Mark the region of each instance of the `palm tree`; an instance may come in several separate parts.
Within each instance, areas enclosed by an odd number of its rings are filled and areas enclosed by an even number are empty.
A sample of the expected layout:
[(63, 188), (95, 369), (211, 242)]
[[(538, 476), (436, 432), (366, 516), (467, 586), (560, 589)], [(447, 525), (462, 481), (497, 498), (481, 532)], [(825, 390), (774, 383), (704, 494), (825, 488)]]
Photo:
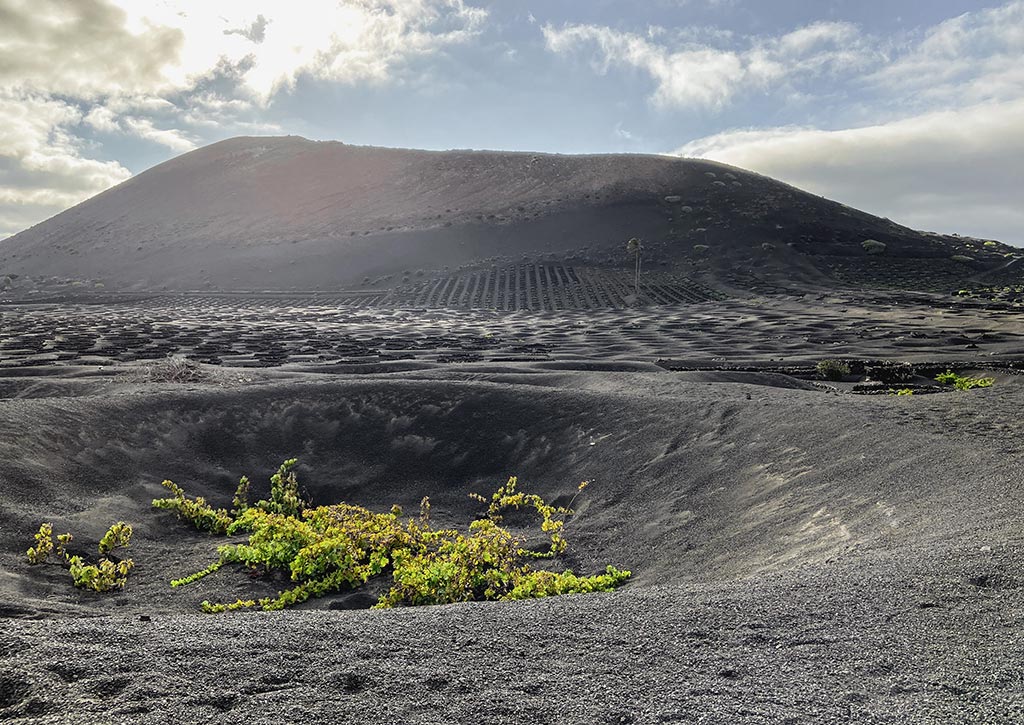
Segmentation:
[(641, 265), (641, 254), (643, 250), (642, 241), (638, 238), (631, 238), (627, 243), (627, 251), (635, 255), (635, 295), (639, 301), (639, 285)]

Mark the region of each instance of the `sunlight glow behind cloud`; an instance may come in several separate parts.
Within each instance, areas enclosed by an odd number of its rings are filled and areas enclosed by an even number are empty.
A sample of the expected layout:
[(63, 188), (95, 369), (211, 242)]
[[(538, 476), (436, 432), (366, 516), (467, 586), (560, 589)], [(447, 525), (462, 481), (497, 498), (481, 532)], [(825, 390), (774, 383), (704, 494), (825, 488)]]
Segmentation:
[(114, 0), (128, 16), (128, 26), (141, 33), (152, 32), (154, 28), (176, 29), (184, 39), (177, 63), (166, 76), (179, 87), (186, 87), (221, 61), (242, 69), (241, 78), (246, 88), (263, 104), (278, 90), (292, 86), (298, 76), (305, 73), (320, 79), (345, 83), (389, 81), (392, 71), (409, 58), (468, 40), (479, 30), (487, 15), (486, 10), (470, 7), (460, 0), (306, 0), (298, 5), (292, 0), (232, 0), (214, 3), (203, 0), (170, 0), (153, 4), (124, 0)]
[[(164, 0), (147, 4), (129, 0), (0, 0), (0, 177), (6, 180), (0, 199), (0, 238), (126, 179), (130, 174), (120, 162), (91, 160), (81, 130), (140, 139), (179, 153), (196, 148), (195, 135), (185, 128), (219, 127), (270, 103), (275, 93), (292, 88), (302, 74), (328, 82), (383, 84), (400, 81), (405, 61), (472, 39), (488, 14), (459, 0), (309, 0), (300, 4), (278, 0), (253, 0), (210, 3), (205, 0)], [(239, 130), (280, 131), (274, 124), (237, 123)]]

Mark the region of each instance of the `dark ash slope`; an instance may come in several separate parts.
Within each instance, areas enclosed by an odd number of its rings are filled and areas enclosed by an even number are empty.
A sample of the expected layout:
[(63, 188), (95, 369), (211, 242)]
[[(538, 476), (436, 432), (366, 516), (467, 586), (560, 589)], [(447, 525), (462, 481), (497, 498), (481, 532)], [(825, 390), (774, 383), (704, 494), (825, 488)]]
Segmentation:
[(288, 138), (231, 138), (159, 165), (0, 244), (0, 273), (97, 280), (109, 286), (136, 285), (140, 288), (283, 289), (330, 290), (359, 287), (367, 276), (386, 287), (397, 284), (405, 274), (432, 278), (467, 265), (505, 265), (527, 259), (578, 259), (577, 264), (605, 262), (608, 249), (617, 263), (624, 240), (636, 235), (648, 240), (650, 263), (671, 270), (699, 243), (734, 261), (763, 256), (762, 244), (773, 245), (790, 274), (816, 264), (791, 255), (864, 256), (860, 242), (869, 237), (886, 243), (889, 257), (945, 260), (959, 252), (975, 255), (981, 267), (995, 265), (1007, 249), (973, 245), (966, 240), (923, 234), (807, 193), (768, 178), (712, 162), (642, 155), (563, 156), (542, 154), (464, 151), (434, 152), (364, 147)]
[[(1022, 622), (1018, 427), (996, 433), (980, 426), (994, 416), (1012, 427), (1022, 387), (1009, 380), (990, 390), (915, 398), (841, 396), (778, 384), (780, 376), (735, 373), (724, 383), (671, 373), (558, 372), (525, 366), (495, 375), (439, 370), (325, 382), (323, 378), (158, 388), (113, 382), (91, 396), (1, 400), (0, 598), (6, 619), (0, 639), (0, 714), (17, 722), (337, 722), (684, 722), (1011, 723), (1021, 715), (1019, 629)], [(636, 579), (619, 593), (513, 604), (467, 605), (394, 612), (323, 611), (369, 603), (343, 594), (307, 604), (307, 611), (218, 617), (190, 614), (202, 598), (228, 599), (276, 587), (227, 569), (187, 590), (170, 590), (167, 580), (207, 564), (217, 542), (148, 507), (164, 475), (222, 502), (243, 470), (263, 481), (276, 460), (291, 453), (302, 455), (304, 480), (318, 502), (342, 498), (381, 509), (431, 494), (437, 517), (464, 524), (473, 514), (467, 491), (485, 489), (511, 472), (547, 496), (569, 495), (580, 478), (593, 479), (569, 532), (574, 548), (566, 563), (585, 573), (611, 562), (634, 569)], [(103, 596), (74, 591), (62, 571), (29, 568), (21, 552), (42, 517), (89, 542), (118, 517), (135, 523), (137, 569), (124, 593)]]

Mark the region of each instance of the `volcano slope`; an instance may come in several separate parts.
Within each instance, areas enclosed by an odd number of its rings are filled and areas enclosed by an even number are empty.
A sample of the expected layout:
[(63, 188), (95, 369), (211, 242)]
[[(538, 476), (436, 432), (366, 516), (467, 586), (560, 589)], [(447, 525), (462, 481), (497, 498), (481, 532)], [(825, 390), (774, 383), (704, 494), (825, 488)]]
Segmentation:
[(174, 158), (7, 240), (0, 247), (0, 294), (11, 284), (14, 293), (102, 290), (257, 290), (329, 292), (349, 303), (422, 307), (447, 306), (541, 310), (621, 306), (632, 285), (633, 260), (625, 253), (625, 239), (643, 238), (643, 300), (661, 304), (717, 298), (704, 285), (762, 292), (804, 281), (826, 286), (883, 286), (941, 291), (1021, 285), (1013, 249), (998, 242), (919, 232), (747, 171), (707, 161), (643, 155), (566, 156), (546, 154), (467, 151), (435, 152), (364, 147), (285, 137), (230, 139)]
[[(481, 199), (460, 206), (453, 185), (472, 165), (528, 161), (533, 155), (382, 153), (300, 140), (228, 141), (163, 166), (16, 237), (0, 254), (11, 273), (0, 304), (0, 716), (10, 722), (789, 723), (1012, 723), (1024, 717), (1021, 459), (1024, 345), (1013, 252), (995, 243), (917, 233), (740, 171), (691, 161), (542, 157), (536, 163), (575, 173), (500, 188), (534, 217), (490, 219)], [(559, 565), (590, 575), (610, 564), (633, 571), (631, 582), (612, 593), (369, 612), (372, 593), (344, 591), (284, 611), (201, 615), (198, 603), (272, 594), (287, 583), (229, 567), (184, 589), (168, 582), (209, 565), (220, 542), (149, 506), (165, 478), (227, 507), (239, 476), (247, 473), (261, 497), (277, 463), (298, 455), (300, 480), (315, 505), (346, 501), (380, 511), (431, 497), (435, 521), (462, 529), (481, 512), (470, 492), (487, 493), (515, 474), (524, 489), (563, 504), (588, 480), (565, 531), (571, 545)], [(41, 521), (73, 533), (84, 552), (118, 519), (134, 525), (133, 571), (124, 590), (104, 595), (77, 590), (58, 566), (29, 566), (25, 553)], [(285, 162), (310, 148), (366, 156), (364, 195), (330, 186), (326, 170), (301, 194), (250, 165)], [(347, 243), (349, 232), (316, 237), (331, 226), (331, 193), (358, 210), (361, 231), (379, 214), (397, 228), (366, 236), (379, 257)], [(434, 180), (441, 207), (475, 211), (445, 227), (403, 211), (429, 183), (387, 191), (398, 179)], [(620, 254), (625, 231), (650, 219), (640, 295), (631, 289), (632, 260)], [(417, 276), (388, 240), (412, 239), (450, 255)], [(994, 377), (993, 387), (966, 391), (939, 389), (933, 377), (946, 369)], [(672, 227), (699, 193), (736, 194), (706, 206), (712, 227)], [(147, 185), (217, 152), (213, 170), (230, 176), (204, 187), (203, 174)], [(815, 375), (817, 361), (846, 359), (851, 375), (831, 383)], [(381, 158), (427, 164), (421, 175), (380, 171)], [(282, 208), (259, 219), (256, 189), (280, 193)], [(171, 379), (167, 354), (190, 359), (189, 374)], [(790, 200), (759, 215), (745, 212), (778, 192)], [(260, 254), (273, 260), (273, 275), (251, 271)], [(166, 264), (167, 292), (146, 288)], [(169, 240), (178, 240), (192, 260), (172, 259)], [(195, 213), (174, 226), (173, 203)], [(127, 252), (149, 244), (154, 256), (140, 261)], [(884, 243), (884, 254), (867, 253), (865, 237)], [(246, 214), (218, 216), (235, 198)], [(578, 231), (607, 234), (602, 247)], [(307, 262), (313, 243), (328, 255)]]

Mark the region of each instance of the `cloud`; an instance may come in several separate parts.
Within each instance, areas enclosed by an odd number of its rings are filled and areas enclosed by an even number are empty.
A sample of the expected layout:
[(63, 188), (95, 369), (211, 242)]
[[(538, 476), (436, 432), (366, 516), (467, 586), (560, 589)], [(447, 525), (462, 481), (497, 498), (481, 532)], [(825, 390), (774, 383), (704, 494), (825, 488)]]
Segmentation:
[(0, 238), (21, 230), (18, 225), (34, 223), (128, 178), (131, 174), (120, 163), (85, 158), (82, 145), (68, 129), (81, 121), (81, 113), (76, 107), (62, 101), (35, 96), (0, 92)]
[(632, 33), (620, 32), (604, 26), (588, 25), (571, 25), (558, 29), (546, 24), (542, 30), (548, 49), (559, 54), (570, 54), (591, 46), (596, 52), (593, 58), (594, 69), (603, 74), (613, 65), (631, 66), (647, 73), (655, 81), (656, 87), (651, 101), (660, 106), (684, 105), (692, 103), (714, 108), (723, 106), (732, 96), (743, 79), (744, 71), (742, 61), (736, 53), (708, 48), (698, 48), (673, 52), (645, 37)]
[(177, 87), (167, 71), (177, 63), (185, 39), (180, 29), (147, 25), (130, 29), (127, 13), (105, 0), (0, 0), (0, 219), (0, 237), (4, 237), (127, 179), (131, 173), (120, 163), (89, 158), (97, 150), (78, 135), (84, 128), (109, 133), (127, 133), (182, 150), (182, 138), (179, 131), (158, 129), (150, 120), (122, 118), (115, 107), (122, 98), (155, 99)]
[(117, 115), (109, 108), (102, 106), (96, 106), (89, 111), (83, 118), (84, 123), (98, 131), (106, 133), (113, 133), (120, 132), (122, 129), (117, 119)]
[(738, 37), (712, 29), (690, 28), (671, 32), (663, 28), (648, 28), (645, 33), (626, 32), (600, 25), (570, 24), (559, 28), (549, 24), (541, 28), (548, 49), (556, 54), (588, 56), (597, 72), (604, 74), (612, 67), (633, 68), (649, 76), (655, 84), (649, 100), (658, 108), (701, 108), (719, 111), (731, 105), (742, 92), (785, 90), (784, 99), (804, 96), (792, 87), (823, 78), (847, 80), (861, 90), (877, 93), (879, 104), (909, 106), (918, 111), (950, 103), (972, 104), (1020, 97), (1024, 91), (1024, 0), (1013, 0), (1001, 6), (966, 13), (914, 34), (884, 38), (869, 36), (850, 22), (817, 21), (782, 35)]
[(179, 153), (190, 151), (196, 148), (196, 144), (181, 131), (174, 129), (158, 129), (149, 119), (128, 117), (123, 120), (123, 126), (131, 133), (137, 137), (157, 143)]
[(731, 40), (731, 35), (689, 32), (670, 34), (663, 28), (649, 28), (645, 36), (596, 25), (567, 25), (559, 29), (549, 24), (541, 27), (547, 48), (556, 54), (569, 55), (590, 49), (592, 61), (597, 72), (604, 74), (613, 66), (633, 67), (649, 75), (656, 85), (650, 100), (658, 107), (700, 107), (718, 110), (729, 104), (740, 91), (769, 88), (784, 81), (840, 72), (848, 73), (871, 63), (878, 54), (853, 24), (838, 22), (817, 22), (781, 36), (750, 39), (745, 48), (725, 48), (694, 41), (693, 37), (711, 35), (722, 41)]
[(486, 10), (468, 5), (462, 0), (305, 0), (298, 11), (294, 0), (229, 0), (212, 4), (205, 0), (169, 0), (163, 4), (139, 3), (134, 0), (110, 0), (119, 4), (134, 26), (171, 28), (182, 32), (185, 40), (173, 75), (182, 86), (221, 63), (247, 64), (240, 80), (245, 90), (265, 104), (279, 91), (290, 89), (302, 75), (341, 83), (383, 83), (399, 80), (411, 60), (443, 51), (447, 47), (465, 42), (479, 34), (488, 15)]
[[(183, 132), (176, 129), (158, 129), (150, 118), (127, 115), (123, 112), (115, 112), (111, 106), (98, 105), (90, 109), (81, 119), (83, 123), (97, 131), (108, 134), (125, 134), (153, 142), (179, 153), (193, 150), (197, 145)], [(113, 105), (122, 109), (128, 104), (122, 102)], [(151, 103), (143, 103), (143, 107), (151, 106)]]
[(1024, 153), (1024, 99), (981, 104), (961, 109), (931, 112), (888, 123), (841, 130), (786, 128), (734, 130), (689, 142), (674, 153), (713, 159), (772, 176), (813, 192), (917, 228), (976, 235), (1024, 245), (1024, 209), (1020, 205), (1020, 168)]
[(613, 130), (614, 135), (617, 137), (627, 141), (634, 141), (636, 137), (634, 133), (624, 128), (622, 123), (620, 120), (615, 126)]
[(973, 102), (1019, 98), (1024, 92), (1024, 0), (1016, 0), (1002, 6), (964, 14), (927, 29), (922, 38), (899, 57), (870, 75), (867, 80), (886, 91), (928, 103)]
[(400, 83), (415, 70), (412, 62), (476, 37), (488, 14), (459, 0), (226, 0), (164, 0), (158, 3), (118, 0), (0, 0), (0, 222), (0, 238), (18, 230), (10, 225), (35, 222), (129, 177), (129, 171), (119, 163), (92, 159), (105, 135), (130, 137), (156, 144), (177, 153), (192, 150), (199, 139), (218, 138), (228, 131), (275, 132), (279, 127), (259, 120), (259, 114), (276, 96), (306, 76), (333, 82), (377, 84)]
[(166, 70), (176, 62), (184, 41), (184, 34), (178, 28), (145, 26), (134, 32), (126, 26), (127, 16), (121, 9), (104, 0), (3, 0), (0, 4), (0, 86), (80, 98), (96, 98), (123, 93), (155, 93), (170, 86)]
[(266, 28), (269, 22), (267, 18), (261, 14), (246, 28), (227, 29), (222, 31), (224, 35), (238, 34), (254, 43), (261, 43), (265, 40), (266, 34)]
[(1, 0), (0, 5), (0, 86), (88, 100), (125, 96), (161, 96), (191, 88), (195, 82), (222, 63), (245, 68), (238, 81), (265, 103), (278, 89), (291, 87), (301, 75), (343, 82), (385, 82), (396, 78), (409, 60), (467, 41), (480, 32), (488, 11), (466, 5), (464, 0), (307, 0), (299, 7), (291, 0), (229, 0), (212, 4), (204, 0), (167, 0), (158, 4), (127, 0)]
[[(768, 174), (812, 191), (921, 228), (989, 236), (1024, 245), (1024, 212), (1019, 205), (1020, 171), (1024, 155), (1024, 0), (1013, 0), (998, 7), (969, 12), (925, 29), (884, 37), (871, 36), (848, 22), (815, 22), (780, 35), (738, 37), (695, 29), (679, 32), (657, 27), (633, 33), (596, 25), (543, 26), (546, 47), (555, 54), (586, 58), (602, 75), (614, 67), (634, 69), (653, 81), (648, 100), (662, 110), (702, 109), (720, 113), (745, 97), (757, 96), (773, 116), (784, 118), (795, 109), (815, 109), (814, 127), (775, 127), (732, 130), (699, 139), (679, 148), (679, 153), (708, 157)], [(775, 94), (774, 103), (763, 98)]]

